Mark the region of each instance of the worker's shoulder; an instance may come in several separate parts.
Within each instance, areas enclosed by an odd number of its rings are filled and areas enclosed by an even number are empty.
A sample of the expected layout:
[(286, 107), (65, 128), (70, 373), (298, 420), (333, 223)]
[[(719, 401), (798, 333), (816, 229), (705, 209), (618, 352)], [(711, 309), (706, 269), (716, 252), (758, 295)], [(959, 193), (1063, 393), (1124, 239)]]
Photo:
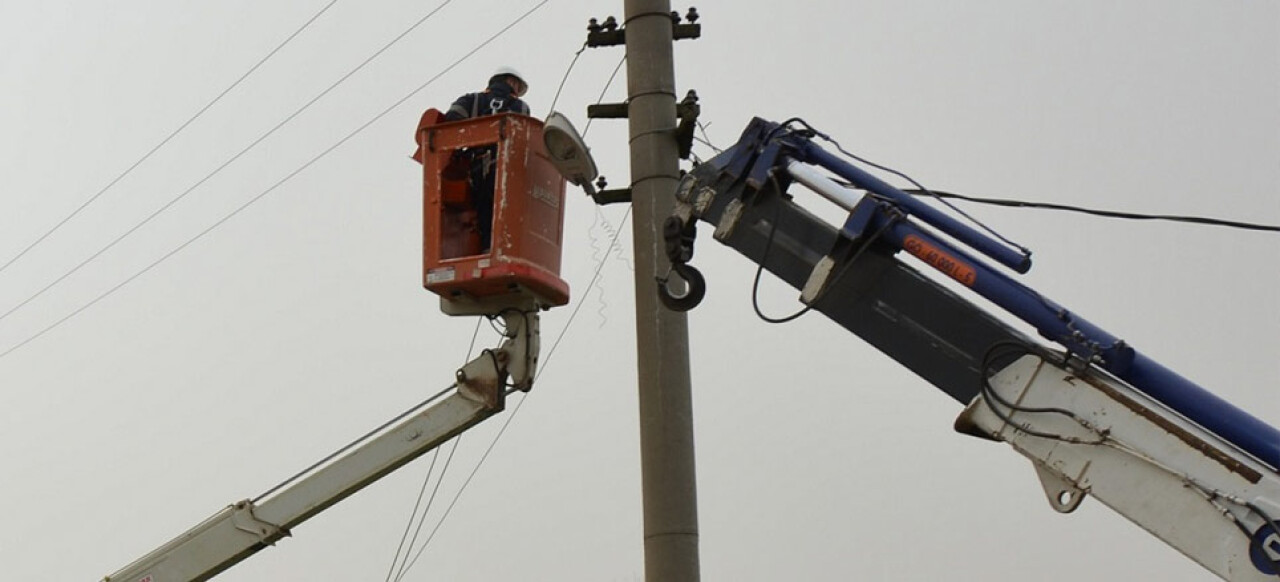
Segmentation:
[(470, 92), (462, 95), (455, 100), (454, 103), (458, 103), (469, 102), (473, 101), (478, 98), (482, 94), (479, 92)]

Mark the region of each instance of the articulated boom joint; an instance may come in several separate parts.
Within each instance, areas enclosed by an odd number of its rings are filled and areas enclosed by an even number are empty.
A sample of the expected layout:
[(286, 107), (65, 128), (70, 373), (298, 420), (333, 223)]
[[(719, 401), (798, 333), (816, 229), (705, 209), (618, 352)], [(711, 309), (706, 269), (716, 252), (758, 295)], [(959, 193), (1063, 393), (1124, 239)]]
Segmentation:
[(455, 375), (459, 391), (475, 400), (484, 402), (492, 407), (500, 406), (503, 393), (508, 386), (526, 392), (531, 389), (536, 373), (540, 344), (540, 319), (537, 311), (524, 311), (509, 309), (499, 314), (505, 324), (504, 339), (499, 348), (483, 350), (480, 355), (459, 369)]

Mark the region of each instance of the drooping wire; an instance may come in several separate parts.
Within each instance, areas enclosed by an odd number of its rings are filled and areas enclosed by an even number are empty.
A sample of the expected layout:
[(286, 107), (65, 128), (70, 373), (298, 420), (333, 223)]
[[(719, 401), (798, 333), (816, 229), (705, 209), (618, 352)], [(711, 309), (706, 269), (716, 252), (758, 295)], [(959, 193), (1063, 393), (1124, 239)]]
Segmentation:
[[(612, 242), (607, 246), (602, 246), (603, 242), (596, 234), (596, 228), (602, 230), (605, 237), (617, 241), (618, 228), (613, 225), (604, 214), (599, 205), (593, 205), (594, 211), (593, 222), (587, 231), (590, 238), (591, 256), (593, 262), (598, 263), (607, 260), (611, 257), (615, 257), (625, 265), (629, 272), (634, 272), (634, 266), (621, 251), (621, 245)], [(603, 275), (594, 289), (597, 300), (597, 307), (596, 311), (600, 319), (599, 327), (603, 328), (608, 321), (607, 312), (608, 306)]]
[[(599, 96), (597, 100), (597, 104), (601, 103), (610, 86), (620, 70), (622, 66), (626, 61), (626, 55), (624, 54), (615, 67)], [(584, 127), (582, 135), (585, 139), (586, 134), (588, 133), (594, 118), (588, 118), (587, 122)]]
[[(585, 300), (585, 294), (575, 307), (565, 325), (555, 339), (546, 357), (542, 359), (541, 367), (536, 376), (540, 377), (547, 367), (552, 357), (565, 335), (569, 327), (575, 319)], [(628, 205), (611, 241), (609, 249), (614, 247), (630, 215), (632, 206)], [(600, 277), (605, 261), (601, 260), (597, 265), (592, 278), (587, 287), (588, 293), (596, 284)]]
[[(617, 231), (597, 205), (595, 209), (595, 216), (593, 225), (600, 223), (605, 231), (612, 234), (612, 241), (602, 254), (597, 256), (597, 248), (594, 236), (592, 238), (593, 259), (598, 260), (601, 264), (617, 251), (619, 257), (628, 267), (629, 271), (634, 271), (634, 266), (622, 256), (616, 243), (617, 239)], [(625, 53), (611, 73), (597, 99), (596, 104), (603, 102), (604, 98), (626, 59)], [(608, 304), (604, 299), (604, 289), (602, 285), (596, 287), (599, 297), (599, 307), (597, 311), (600, 315), (602, 320), (601, 327), (607, 319), (604, 314)], [(589, 118), (584, 128), (582, 135), (584, 139), (589, 131), (593, 118)]]
[(903, 192), (915, 195), (930, 195), (935, 197), (961, 200), (975, 203), (1018, 208), (1029, 208), (1067, 211), (1112, 218), (1135, 220), (1160, 220), (1261, 231), (1280, 232), (1280, 226), (1251, 223), (1206, 217), (1179, 215), (1145, 214), (1096, 209), (1062, 204), (1005, 199), (981, 198), (934, 190), (930, 191), (911, 189)]
[[(403, 569), (401, 576), (421, 557), (469, 484), (475, 476), (521, 409), (528, 396), (522, 396), (516, 403), (500, 428), (441, 516), (426, 540)], [(558, 347), (581, 310), (592, 290), (596, 285), (606, 261), (602, 260), (597, 263), (595, 271), (582, 296), (577, 302), (561, 330), (543, 358), (535, 375), (535, 382), (545, 373)], [(628, 206), (614, 234), (606, 253), (606, 257), (614, 247), (631, 212), (632, 207)], [(614, 80), (625, 59), (625, 55), (607, 81), (598, 101), (602, 101), (605, 94)], [(585, 136), (590, 123), (588, 119), (588, 125), (584, 127), (583, 135)]]
[[(906, 174), (889, 167), (876, 163), (856, 155), (843, 148), (834, 138), (818, 130), (802, 118), (792, 117), (775, 127), (766, 137), (766, 142), (777, 133), (784, 130), (792, 123), (798, 123), (804, 126), (812, 135), (830, 143), (842, 154), (854, 160), (897, 176), (909, 182), (921, 191), (932, 195), (933, 192)], [(1030, 249), (1007, 238), (944, 199), (940, 197), (934, 196), (939, 202), (1006, 244), (1017, 249), (1026, 256), (1032, 255)]]
[(99, 302), (184, 249), (278, 188), (347, 142), (392, 111), (515, 26), (551, 0), (542, 1), (425, 82), (326, 149), (321, 152), (239, 207), (196, 235), (151, 263), (136, 273), (79, 308), (5, 351), (0, 353), (1, 359), (31, 342)]
[(844, 276), (855, 261), (886, 231), (893, 225), (896, 219), (886, 221), (876, 232), (864, 239), (858, 249), (846, 260), (841, 268), (821, 291), (801, 309), (787, 316), (776, 318), (765, 315), (759, 306), (759, 286), (770, 253), (781, 216), (782, 208), (786, 202), (782, 199), (783, 190), (773, 173), (768, 176), (779, 198), (765, 246), (760, 258), (753, 283), (751, 299), (753, 308), (759, 318), (769, 323), (778, 324), (790, 322), (808, 313), (824, 296), (833, 283)]
[(314, 97), (212, 171), (166, 203), (92, 255), (47, 285), (0, 316), (1, 321), (42, 295), (90, 263), (161, 214), (246, 154), (324, 97), (454, 0), (445, 0), (443, 2)]
[(567, 68), (558, 87), (548, 110), (548, 114), (555, 111), (555, 106), (558, 100), (570, 74), (582, 53), (589, 47), (585, 41), (581, 48), (575, 52), (570, 64)]
[(148, 151), (131, 165), (60, 221), (0, 267), (1, 273), (50, 236), (146, 161), (155, 153), (162, 148), (251, 75), (334, 5), (339, 0), (331, 0), (297, 29), (231, 84)]

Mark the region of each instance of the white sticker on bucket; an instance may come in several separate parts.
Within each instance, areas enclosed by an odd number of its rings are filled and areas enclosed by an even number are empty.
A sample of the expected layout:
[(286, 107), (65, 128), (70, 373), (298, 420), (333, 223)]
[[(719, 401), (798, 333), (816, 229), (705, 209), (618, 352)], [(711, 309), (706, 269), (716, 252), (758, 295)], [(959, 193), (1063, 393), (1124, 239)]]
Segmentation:
[(453, 281), (456, 279), (456, 275), (454, 267), (446, 267), (442, 268), (439, 268), (428, 271), (426, 279), (426, 284), (435, 284)]

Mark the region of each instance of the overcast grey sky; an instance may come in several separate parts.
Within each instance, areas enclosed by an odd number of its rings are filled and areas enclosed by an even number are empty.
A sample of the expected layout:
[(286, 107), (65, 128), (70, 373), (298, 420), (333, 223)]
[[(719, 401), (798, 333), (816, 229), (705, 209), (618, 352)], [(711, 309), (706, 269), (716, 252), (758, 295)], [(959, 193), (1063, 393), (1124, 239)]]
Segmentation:
[[(420, 171), (408, 157), (418, 114), (479, 86), (497, 65), (513, 65), (529, 76), (534, 113), (543, 116), (592, 16), (622, 15), (621, 2), (554, 1), (381, 120), (217, 229), (83, 313), (0, 360), (0, 495), (9, 502), (0, 536), (0, 579), (97, 580), (238, 499), (252, 497), (448, 384), (467, 352), (475, 320), (441, 315), (434, 297), (420, 288)], [(704, 36), (676, 47), (678, 89), (697, 89), (711, 140), (728, 146), (751, 117), (804, 117), (851, 149), (945, 191), (1116, 209), (1280, 223), (1280, 4), (1270, 1), (721, 2), (698, 2)], [(1049, 509), (1030, 465), (1008, 447), (952, 433), (957, 404), (816, 313), (780, 327), (756, 320), (749, 303), (754, 264), (704, 238), (695, 262), (709, 277), (708, 299), (690, 315), (703, 570), (705, 580), (1204, 580), (1210, 574), (1092, 500), (1067, 517)], [(261, 58), (327, 2), (26, 2), (0, 1), (0, 177), (0, 260), (5, 262), (94, 194)], [(626, 259), (605, 259), (599, 288), (586, 289), (613, 229), (624, 228), (622, 257), (632, 252), (621, 206), (597, 210), (576, 191), (567, 207), (564, 274), (582, 308), (535, 389), (406, 580), (641, 580), (642, 559), (631, 274)], [(1273, 425), (1280, 424), (1276, 234), (1163, 223), (1137, 223), (1039, 211), (965, 207), (1035, 253), (1036, 265), (1023, 281)], [(275, 134), (100, 258), (0, 322), (1, 353), (99, 296), (260, 193), (461, 57), (536, 0), (453, 3)], [(390, 1), (338, 4), (165, 148), (0, 276), (0, 314), (40, 290), (227, 160), (438, 4)], [(293, 536), (219, 577), (221, 581), (383, 579), (428, 466), (422, 459), (296, 529)], [(584, 52), (557, 106), (582, 127), (622, 49)], [(625, 124), (603, 119), (586, 136), (602, 170), (615, 186), (627, 183)], [(433, 508), (439, 515), (506, 415), (465, 434)], [(795, 291), (767, 281), (763, 308), (777, 315), (796, 309)], [(570, 320), (565, 307), (544, 314), (544, 351)], [(606, 98), (622, 101), (626, 84), (619, 78)], [(480, 346), (497, 342), (483, 325)]]

